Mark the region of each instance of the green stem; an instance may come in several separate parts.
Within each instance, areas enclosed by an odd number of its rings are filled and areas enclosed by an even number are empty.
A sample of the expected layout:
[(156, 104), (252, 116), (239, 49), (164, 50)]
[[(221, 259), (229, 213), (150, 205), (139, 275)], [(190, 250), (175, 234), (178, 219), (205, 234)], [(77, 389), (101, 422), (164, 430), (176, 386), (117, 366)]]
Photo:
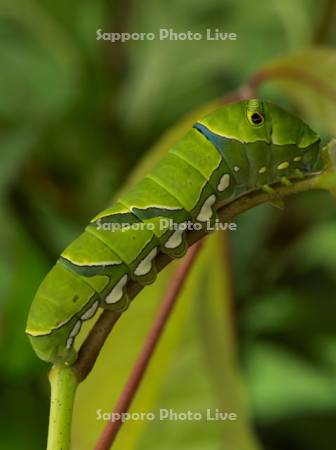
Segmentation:
[(49, 379), (51, 387), (51, 401), (49, 421), (48, 443), (47, 450), (69, 450), (70, 446), (70, 440), (72, 416), (74, 400), (78, 384), (78, 380), (72, 368), (61, 364), (55, 364), (52, 368), (49, 374)]

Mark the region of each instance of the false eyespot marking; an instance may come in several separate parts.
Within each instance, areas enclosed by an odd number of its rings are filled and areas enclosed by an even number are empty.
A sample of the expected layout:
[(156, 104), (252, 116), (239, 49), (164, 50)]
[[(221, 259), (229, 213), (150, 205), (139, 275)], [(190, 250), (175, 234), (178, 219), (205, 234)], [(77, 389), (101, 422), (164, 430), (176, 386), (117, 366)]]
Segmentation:
[(236, 165), (236, 166), (233, 167), (234, 172), (239, 172), (240, 168), (240, 167)]
[(182, 237), (184, 230), (182, 226), (181, 225), (183, 224), (180, 224), (179, 228), (173, 232), (173, 233), (169, 238), (164, 245), (165, 248), (172, 249), (177, 248), (182, 242)]
[(220, 179), (218, 185), (217, 184), (217, 189), (219, 192), (223, 192), (229, 186), (230, 182), (230, 175), (228, 174), (224, 174)]
[(105, 303), (110, 304), (116, 303), (116, 302), (120, 300), (123, 294), (123, 289), (127, 282), (127, 276), (125, 273), (111, 291), (107, 297), (105, 299)]
[(206, 199), (196, 219), (201, 222), (204, 222), (208, 220), (212, 217), (212, 207), (214, 204), (216, 200), (216, 196), (213, 194), (207, 199)]
[(150, 272), (150, 271), (152, 267), (152, 260), (154, 259), (157, 254), (157, 248), (153, 248), (149, 253), (138, 265), (133, 273), (137, 276), (141, 276), (145, 275)]

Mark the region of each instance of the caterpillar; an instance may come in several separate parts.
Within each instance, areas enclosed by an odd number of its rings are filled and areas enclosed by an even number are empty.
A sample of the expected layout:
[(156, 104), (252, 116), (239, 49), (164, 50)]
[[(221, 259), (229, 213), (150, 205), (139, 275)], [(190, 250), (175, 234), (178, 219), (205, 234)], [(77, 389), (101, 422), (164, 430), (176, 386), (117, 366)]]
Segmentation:
[(157, 274), (155, 260), (160, 251), (174, 258), (181, 258), (187, 250), (186, 229), (185, 224), (189, 222), (200, 224), (204, 227), (216, 220), (216, 208), (254, 190), (263, 189), (270, 193), (274, 192), (272, 185), (276, 183), (289, 184), (291, 179), (307, 177), (316, 170), (320, 160), (320, 137), (298, 118), (274, 104), (256, 99), (251, 99), (225, 105), (195, 123), (183, 138), (169, 149), (165, 156), (143, 180), (125, 194), (111, 207), (103, 211), (91, 220), (84, 232), (65, 249), (38, 289), (29, 312), (26, 332), (37, 355), (43, 360), (52, 362), (59, 361), (72, 365), (77, 356), (74, 343), (83, 322), (92, 318), (100, 308), (121, 312), (125, 311), (129, 305), (127, 290), (128, 281), (133, 280), (144, 286), (154, 282)]

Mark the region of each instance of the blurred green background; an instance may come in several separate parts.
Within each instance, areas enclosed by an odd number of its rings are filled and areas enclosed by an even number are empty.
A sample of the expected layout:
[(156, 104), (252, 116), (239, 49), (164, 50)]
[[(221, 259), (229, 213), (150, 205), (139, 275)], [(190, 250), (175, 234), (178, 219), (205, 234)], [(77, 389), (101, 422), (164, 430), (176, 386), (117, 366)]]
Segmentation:
[[(146, 152), (169, 129), (180, 123), (167, 138), (174, 140), (187, 125), (184, 116), (240, 87), (250, 77), (268, 67), (274, 75), (263, 77), (256, 92), (283, 105), (302, 116), (326, 139), (336, 135), (336, 10), (335, 1), (293, 0), (251, 0), (92, 1), (1, 0), (0, 5), (0, 338), (0, 449), (45, 449), (49, 403), (48, 366), (37, 359), (24, 333), (26, 318), (34, 292), (62, 249), (80, 232), (90, 218), (108, 204)], [(203, 410), (214, 406), (238, 412), (238, 422), (231, 424), (190, 422), (125, 424), (115, 449), (152, 449), (247, 450), (333, 450), (335, 446), (336, 400), (336, 202), (329, 194), (313, 192), (289, 198), (284, 212), (265, 205), (240, 216), (237, 232), (230, 234), (222, 245), (218, 235), (208, 243), (173, 317), (134, 406), (137, 411), (170, 407), (180, 410)], [(132, 306), (104, 350), (95, 370), (80, 388), (74, 414), (73, 449), (91, 449), (103, 424), (96, 421), (96, 409), (110, 410), (137, 353), (174, 268), (170, 268)], [(199, 32), (209, 28), (238, 33), (237, 41), (143, 41), (113, 44), (96, 40), (96, 30), (127, 32), (157, 32), (161, 28)], [(165, 152), (166, 140), (161, 141), (158, 152)]]

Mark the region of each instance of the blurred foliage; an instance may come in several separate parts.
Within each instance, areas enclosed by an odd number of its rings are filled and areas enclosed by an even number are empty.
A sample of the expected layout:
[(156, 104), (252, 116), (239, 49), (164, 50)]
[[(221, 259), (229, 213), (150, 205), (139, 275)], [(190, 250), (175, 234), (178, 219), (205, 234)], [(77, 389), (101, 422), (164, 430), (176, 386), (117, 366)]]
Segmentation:
[[(40, 0), (2, 0), (0, 4), (0, 244), (0, 394), (2, 401), (0, 422), (1, 448), (33, 450), (45, 447), (49, 390), (46, 377), (47, 365), (38, 361), (24, 334), (25, 322), (34, 291), (63, 248), (79, 233), (89, 218), (108, 204), (147, 149), (181, 117), (231, 92), (246, 82), (247, 78), (272, 68), (277, 75), (261, 80), (257, 91), (299, 113), (326, 139), (335, 134), (336, 112), (335, 11), (335, 1), (296, 0), (268, 1), (231, 0), (113, 1), (52, 2)], [(218, 266), (210, 268), (202, 297), (195, 291), (197, 276), (193, 276), (162, 341), (134, 408), (156, 409), (164, 402), (182, 410), (220, 403), (224, 410), (233, 386), (210, 371), (217, 366), (203, 358), (210, 333), (200, 325), (218, 318), (211, 308), (222, 299), (225, 308), (235, 308), (230, 318), (237, 345), (223, 342), (231, 333), (215, 334), (216, 352), (224, 351), (216, 369), (232, 367), (234, 378), (244, 393), (260, 444), (267, 450), (332, 450), (334, 446), (333, 428), (336, 418), (336, 334), (334, 325), (336, 278), (336, 201), (324, 193), (300, 194), (290, 199), (284, 212), (265, 205), (243, 214), (238, 221), (238, 231), (230, 235), (234, 296), (234, 305), (226, 305), (219, 281)], [(96, 408), (110, 409), (135, 356), (174, 267), (161, 274), (158, 284), (151, 287), (134, 304), (112, 336), (92, 376), (80, 388), (74, 433), (78, 449), (94, 441)], [(163, 448), (229, 449), (232, 429), (207, 428), (196, 422), (176, 425), (159, 423), (127, 424), (118, 444), (122, 449)], [(238, 33), (238, 41), (135, 41), (125, 44), (96, 41), (96, 30), (157, 32), (162, 27), (203, 32), (207, 27)], [(244, 388), (235, 368), (235, 348), (240, 362)], [(175, 139), (175, 133), (164, 136), (161, 147)], [(294, 79), (287, 74), (293, 67), (302, 74)], [(201, 302), (209, 306), (209, 317), (203, 317)], [(107, 352), (116, 341), (112, 359)], [(210, 257), (206, 248), (203, 261)], [(245, 412), (244, 398), (239, 405)]]
[(316, 47), (277, 58), (265, 65), (257, 76), (263, 81), (271, 82), (275, 86), (290, 99), (291, 104), (296, 108), (298, 114), (306, 118), (309, 123), (314, 123), (319, 132), (335, 136), (336, 132), (335, 117), (336, 87), (336, 76), (335, 72), (336, 60), (336, 53), (334, 49), (323, 47)]

